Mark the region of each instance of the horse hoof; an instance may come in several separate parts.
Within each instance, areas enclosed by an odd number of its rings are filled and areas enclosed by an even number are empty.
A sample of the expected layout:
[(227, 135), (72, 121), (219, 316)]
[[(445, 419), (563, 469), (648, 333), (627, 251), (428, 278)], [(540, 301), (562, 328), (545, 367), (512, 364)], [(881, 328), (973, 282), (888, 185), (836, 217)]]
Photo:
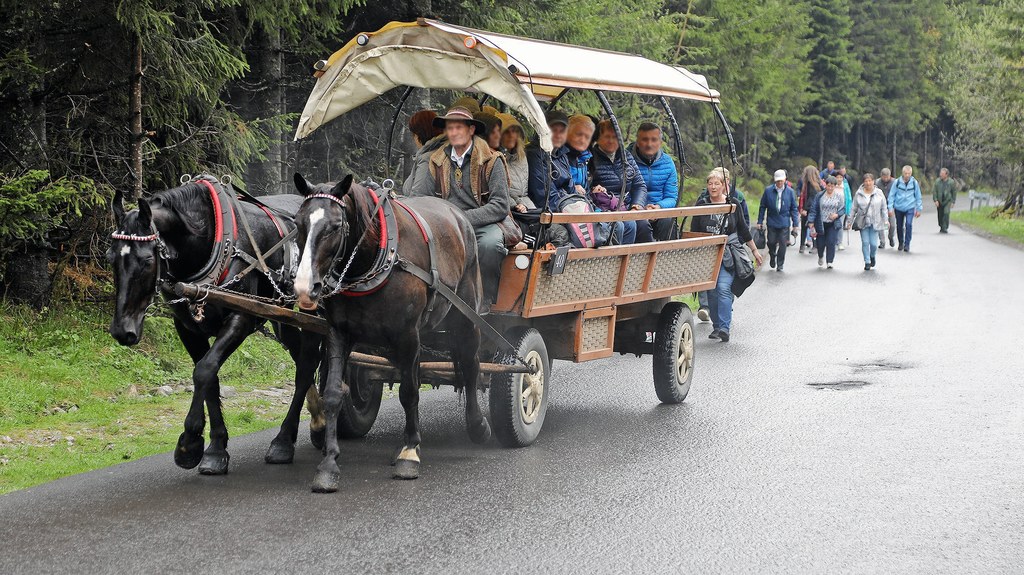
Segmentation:
[(340, 473), (327, 471), (318, 471), (313, 479), (312, 488), (312, 492), (317, 493), (333, 493), (338, 491), (340, 479)]
[(317, 449), (322, 451), (324, 447), (325, 443), (326, 431), (326, 427), (318, 430), (310, 429), (310, 440), (313, 446)]
[(488, 423), (486, 419), (481, 417), (481, 418), (478, 424), (468, 426), (468, 433), (472, 442), (476, 444), (484, 444), (491, 438), (491, 431)]
[(228, 473), (229, 455), (226, 451), (217, 453), (207, 453), (203, 455), (199, 468), (199, 473), (203, 475), (225, 475)]
[(418, 478), (420, 465), (420, 448), (417, 446), (412, 448), (404, 447), (395, 460), (393, 474), (393, 478), (410, 480)]
[(286, 441), (279, 442), (275, 440), (269, 448), (265, 456), (265, 462), (269, 464), (289, 464), (293, 462), (294, 454), (294, 445)]
[(176, 465), (185, 469), (192, 469), (199, 465), (203, 457), (203, 447), (204, 445), (202, 435), (191, 439), (186, 433), (182, 433), (179, 438), (174, 454), (174, 460)]
[(412, 460), (398, 460), (395, 464), (393, 472), (393, 478), (403, 480), (413, 480), (419, 478), (419, 473), (420, 463)]

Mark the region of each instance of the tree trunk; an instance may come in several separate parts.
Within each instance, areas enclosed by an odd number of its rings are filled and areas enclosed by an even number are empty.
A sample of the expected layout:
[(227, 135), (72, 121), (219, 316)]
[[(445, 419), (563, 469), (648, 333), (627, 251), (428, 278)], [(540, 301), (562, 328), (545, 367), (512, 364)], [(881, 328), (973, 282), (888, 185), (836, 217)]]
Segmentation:
[(52, 279), (50, 275), (48, 265), (49, 261), (47, 251), (43, 248), (33, 247), (18, 251), (11, 255), (8, 261), (4, 290), (4, 296), (14, 302), (28, 304), (38, 311), (50, 304), (52, 290)]
[(132, 65), (132, 73), (130, 89), (131, 141), (130, 154), (133, 184), (133, 196), (136, 200), (141, 197), (143, 192), (142, 153), (142, 147), (145, 136), (142, 126), (142, 93), (143, 57), (142, 38), (137, 36), (133, 42)]
[[(256, 86), (249, 96), (248, 119), (255, 120), (265, 120), (277, 117), (284, 113), (283, 69), (280, 30), (260, 30), (255, 31), (254, 46), (254, 53), (250, 59), (252, 71), (249, 81)], [(255, 195), (278, 194), (284, 192), (283, 183), (286, 179), (285, 168), (285, 148), (282, 131), (265, 124), (260, 128), (268, 137), (269, 143), (262, 160), (253, 160), (247, 167), (245, 179), (249, 192)]]
[(825, 132), (825, 128), (824, 119), (819, 121), (819, 142), (818, 140), (819, 147), (818, 156), (819, 154), (818, 163), (819, 167), (824, 167), (824, 152)]

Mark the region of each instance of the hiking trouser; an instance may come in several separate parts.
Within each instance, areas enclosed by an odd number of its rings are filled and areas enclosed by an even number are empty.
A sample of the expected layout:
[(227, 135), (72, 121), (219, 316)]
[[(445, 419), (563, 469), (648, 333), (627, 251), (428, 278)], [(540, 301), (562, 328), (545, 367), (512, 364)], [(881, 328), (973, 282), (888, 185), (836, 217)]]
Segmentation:
[(888, 230), (882, 229), (877, 230), (880, 247), (884, 246), (887, 237), (890, 246), (894, 244), (894, 238), (896, 227), (895, 217), (892, 215), (888, 216), (889, 223)]
[(769, 254), (775, 257), (777, 267), (781, 267), (784, 265), (789, 237), (788, 228), (783, 228), (767, 227), (767, 232), (766, 243)]
[(898, 241), (900, 245), (909, 250), (912, 235), (912, 228), (916, 210), (912, 209), (908, 211), (895, 210), (895, 215)]
[(827, 263), (832, 263), (834, 260), (836, 249), (838, 243), (840, 230), (835, 226), (833, 222), (827, 222), (822, 233), (818, 234), (816, 240), (816, 245), (819, 258), (825, 257)]
[(475, 229), (477, 244), (479, 265), (485, 302), (492, 303), (496, 301), (502, 262), (508, 251), (504, 244), (504, 237), (501, 227), (496, 223), (482, 226)]
[(950, 216), (952, 205), (951, 203), (945, 203), (939, 205), (937, 209), (939, 227), (941, 231), (948, 231)]

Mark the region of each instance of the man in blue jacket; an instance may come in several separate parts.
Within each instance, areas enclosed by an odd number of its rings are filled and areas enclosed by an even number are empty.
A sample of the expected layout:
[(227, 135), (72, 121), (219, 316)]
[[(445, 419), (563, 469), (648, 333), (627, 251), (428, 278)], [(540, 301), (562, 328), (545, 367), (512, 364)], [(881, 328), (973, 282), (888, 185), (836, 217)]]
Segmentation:
[(774, 172), (774, 184), (766, 188), (762, 196), (758, 215), (757, 226), (760, 230), (765, 228), (765, 217), (767, 213), (767, 246), (770, 257), (770, 267), (774, 268), (779, 272), (783, 271), (786, 252), (790, 235), (800, 228), (800, 221), (795, 192), (788, 184), (786, 171), (781, 169)]
[(898, 250), (909, 252), (912, 234), (913, 220), (921, 215), (923, 207), (920, 183), (912, 175), (912, 167), (908, 165), (902, 168), (902, 177), (896, 180), (891, 187), (888, 200), (888, 207), (890, 216), (895, 216), (898, 242)]
[[(649, 210), (668, 209), (677, 207), (678, 193), (678, 174), (674, 160), (662, 151), (662, 133), (660, 127), (652, 123), (644, 122), (639, 127), (636, 139), (631, 151), (646, 186), (647, 193), (645, 209)], [(675, 234), (675, 218), (654, 218), (648, 222), (638, 221), (637, 238), (648, 237), (653, 233), (653, 239), (661, 241), (672, 239)], [(639, 227), (646, 223), (653, 231), (644, 233)]]

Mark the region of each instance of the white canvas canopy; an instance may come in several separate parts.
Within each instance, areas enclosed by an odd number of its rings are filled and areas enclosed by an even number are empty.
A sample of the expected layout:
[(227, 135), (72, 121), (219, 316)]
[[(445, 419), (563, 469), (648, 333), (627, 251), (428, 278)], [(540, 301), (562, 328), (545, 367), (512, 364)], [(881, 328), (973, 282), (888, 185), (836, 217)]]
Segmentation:
[(572, 88), (635, 93), (716, 102), (720, 95), (709, 87), (703, 76), (633, 55), (490, 33), (424, 19), (412, 23), (392, 22), (375, 32), (360, 34), (327, 60), (300, 117), (295, 139), (304, 138), (322, 125), (399, 86), (483, 92), (504, 103), (524, 117), (537, 130), (538, 142), (543, 149), (551, 151), (550, 135), (538, 100), (551, 99)]

